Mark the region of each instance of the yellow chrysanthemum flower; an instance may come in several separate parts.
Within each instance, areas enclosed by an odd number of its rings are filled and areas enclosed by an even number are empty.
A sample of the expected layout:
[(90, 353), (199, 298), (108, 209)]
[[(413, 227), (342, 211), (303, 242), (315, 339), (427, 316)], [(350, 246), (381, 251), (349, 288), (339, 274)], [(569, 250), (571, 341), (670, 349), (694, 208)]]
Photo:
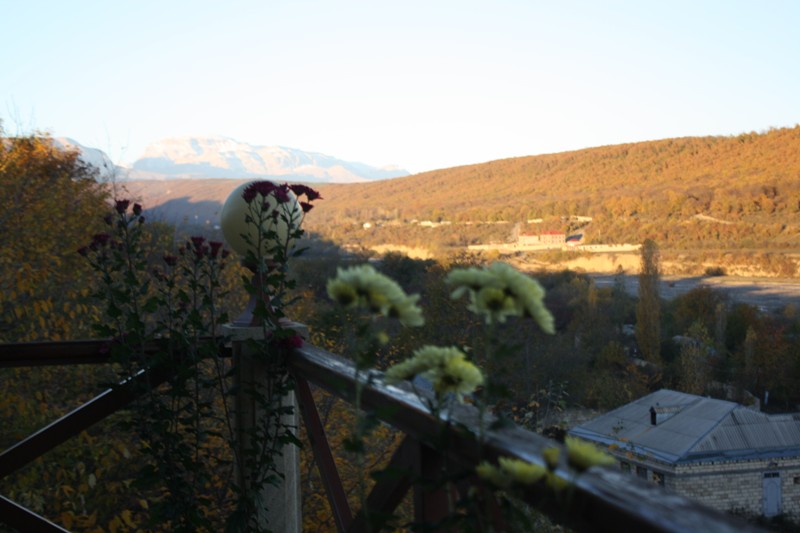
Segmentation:
[(545, 291), (538, 281), (522, 273), (505, 263), (501, 262), (494, 262), (489, 269), (500, 282), (505, 291), (512, 294), (516, 302), (518, 312), (520, 316), (528, 315), (534, 319), (545, 332), (553, 334), (555, 332), (553, 317), (546, 308), (544, 304)]
[(563, 478), (558, 476), (552, 472), (548, 472), (546, 478), (546, 482), (549, 488), (550, 488), (555, 492), (559, 492), (565, 489), (570, 485), (569, 481)]
[(543, 450), (543, 457), (547, 466), (550, 470), (554, 470), (557, 468), (560, 455), (560, 448), (555, 447), (551, 447)]
[(479, 369), (472, 363), (467, 360), (465, 354), (456, 347), (448, 347), (424, 346), (414, 352), (412, 358), (397, 364), (387, 370), (385, 374), (385, 382), (390, 384), (409, 379), (419, 375), (428, 379), (433, 383), (434, 390), (439, 394), (455, 393), (461, 399), (462, 395), (472, 393), (478, 386), (482, 384), (484, 379)]
[(517, 483), (524, 485), (529, 485), (535, 483), (548, 474), (548, 470), (543, 466), (530, 463), (522, 460), (504, 457), (500, 457), (498, 461), (501, 469), (505, 472)]
[(353, 286), (337, 278), (328, 281), (327, 286), (327, 292), (329, 297), (338, 304), (343, 307), (347, 308), (356, 306), (358, 303), (358, 294)]
[(347, 308), (362, 307), (373, 313), (397, 319), (406, 326), (422, 326), (424, 322), (421, 309), (417, 305), (418, 295), (408, 296), (395, 281), (378, 272), (371, 265), (362, 265), (344, 269), (338, 268), (336, 277), (328, 280), (327, 289), (329, 297), (340, 305)]
[(416, 305), (420, 295), (415, 294), (402, 299), (391, 302), (388, 308), (387, 316), (398, 319), (404, 326), (420, 326), (424, 325), (424, 320), (421, 309)]
[(592, 444), (574, 437), (568, 436), (565, 440), (567, 451), (567, 458), (570, 465), (580, 472), (587, 470), (594, 466), (601, 466), (610, 465), (615, 463), (615, 459), (611, 456)]
[(519, 316), (514, 299), (505, 293), (504, 289), (493, 287), (484, 287), (474, 294), (473, 303), (468, 307), (471, 311), (485, 316), (487, 323), (494, 322), (505, 322), (507, 316)]
[(442, 369), (432, 372), (430, 377), (434, 382), (434, 390), (439, 394), (455, 393), (461, 401), (462, 396), (474, 392), (477, 387), (483, 384), (484, 380), (483, 376), (477, 366), (465, 359), (462, 353), (459, 357), (455, 357), (447, 361), (446, 365)]
[(498, 488), (506, 488), (510, 487), (512, 480), (510, 476), (496, 467), (485, 461), (479, 464), (476, 468), (476, 474), (483, 480), (488, 482)]
[(446, 278), (446, 283), (454, 288), (450, 296), (456, 299), (468, 293), (470, 299), (470, 310), (485, 317), (488, 323), (504, 322), (508, 316), (531, 316), (546, 333), (554, 333), (554, 319), (544, 305), (545, 291), (536, 280), (522, 273), (505, 263), (495, 262), (490, 267), (481, 269), (473, 267), (466, 269), (456, 269), (450, 272)]

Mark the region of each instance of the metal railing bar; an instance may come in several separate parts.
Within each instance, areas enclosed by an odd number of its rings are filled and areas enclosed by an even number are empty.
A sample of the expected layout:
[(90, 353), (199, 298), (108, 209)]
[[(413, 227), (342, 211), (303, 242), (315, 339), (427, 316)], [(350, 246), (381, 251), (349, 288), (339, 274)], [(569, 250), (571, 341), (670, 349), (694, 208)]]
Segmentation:
[(2, 516), (2, 522), (21, 532), (30, 532), (34, 531), (44, 533), (69, 533), (69, 531), (7, 498), (0, 495), (0, 516)]

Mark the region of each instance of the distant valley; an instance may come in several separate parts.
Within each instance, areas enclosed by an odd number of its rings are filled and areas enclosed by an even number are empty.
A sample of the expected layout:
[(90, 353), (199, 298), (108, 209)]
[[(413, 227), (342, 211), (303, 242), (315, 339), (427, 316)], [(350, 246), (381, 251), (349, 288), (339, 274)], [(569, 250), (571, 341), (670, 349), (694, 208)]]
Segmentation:
[[(366, 183), (317, 185), (324, 198), (307, 218), (306, 227), (321, 237), (343, 245), (371, 248), (401, 246), (435, 255), (476, 245), (512, 245), (520, 235), (554, 231), (581, 235), (580, 245), (638, 244), (649, 238), (655, 240), (677, 273), (696, 274), (711, 266), (742, 275), (797, 276), (800, 257), (800, 126), (728, 137), (694, 137), (600, 147), (570, 152), (507, 159)], [(136, 197), (171, 222), (214, 227), (224, 198), (243, 180), (189, 180), (120, 182)], [(579, 245), (563, 252), (570, 254), (558, 260), (551, 249), (547, 261), (575, 259), (584, 253)], [(622, 254), (611, 254), (616, 261), (607, 262), (612, 269)], [(287, 176), (276, 181), (295, 181)]]

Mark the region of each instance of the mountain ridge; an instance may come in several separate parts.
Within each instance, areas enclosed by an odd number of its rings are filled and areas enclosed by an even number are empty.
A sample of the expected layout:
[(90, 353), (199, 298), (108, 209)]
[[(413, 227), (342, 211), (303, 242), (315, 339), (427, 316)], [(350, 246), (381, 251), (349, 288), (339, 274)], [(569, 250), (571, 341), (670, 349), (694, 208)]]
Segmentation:
[(150, 145), (145, 149), (143, 156), (134, 162), (129, 173), (129, 179), (206, 179), (213, 178), (246, 179), (255, 178), (304, 181), (314, 183), (347, 183), (378, 180), (409, 175), (407, 171), (394, 166), (386, 167), (376, 167), (359, 162), (345, 161), (325, 154), (281, 146), (254, 145), (223, 136), (206, 137), (181, 137), (169, 138)]

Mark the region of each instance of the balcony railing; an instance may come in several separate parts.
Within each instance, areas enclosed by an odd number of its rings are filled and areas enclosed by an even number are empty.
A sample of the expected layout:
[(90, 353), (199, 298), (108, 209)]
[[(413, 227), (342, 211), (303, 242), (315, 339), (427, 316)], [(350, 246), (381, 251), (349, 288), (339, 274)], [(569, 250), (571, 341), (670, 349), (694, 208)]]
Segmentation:
[[(524, 501), (578, 531), (697, 532), (739, 532), (755, 530), (751, 525), (611, 468), (596, 468), (575, 478), (566, 471), (557, 470), (556, 474), (573, 483), (569, 509), (551, 505), (544, 487), (534, 485), (524, 495)], [(459, 406), (450, 414), (450, 423), (434, 416), (413, 392), (402, 387), (384, 385), (373, 379), (363, 393), (362, 407), (377, 413), (392, 413), (381, 418), (404, 434), (404, 439), (391, 460), (393, 465), (411, 472), (426, 472), (431, 465), (454, 464), (472, 470), (479, 462), (505, 456), (542, 465), (542, 450), (560, 445), (540, 435), (516, 427), (488, 431), (484, 442), (478, 442), (478, 411), (470, 405)], [(295, 352), (288, 363), (297, 383), (296, 392), (301, 413), (339, 532), (367, 531), (364, 516), (350, 509), (309, 385), (314, 384), (351, 403), (356, 384), (354, 367), (348, 360), (307, 344)], [(0, 479), (18, 470), (46, 452), (132, 402), (135, 398), (127, 388), (113, 388), (105, 391), (83, 405), (0, 453)], [(108, 340), (8, 344), (0, 345), (0, 367), (25, 367), (50, 365), (99, 364), (108, 363)], [(410, 474), (406, 477), (383, 480), (375, 485), (367, 500), (370, 510), (392, 512), (412, 489), (415, 515), (419, 521), (434, 522), (446, 514), (446, 496), (441, 491), (428, 492), (414, 485)], [(0, 523), (22, 531), (62, 532), (68, 531), (0, 494)], [(163, 382), (168, 376), (147, 375), (144, 371), (135, 378), (156, 383)], [(443, 435), (453, 445), (444, 450), (436, 448)]]

